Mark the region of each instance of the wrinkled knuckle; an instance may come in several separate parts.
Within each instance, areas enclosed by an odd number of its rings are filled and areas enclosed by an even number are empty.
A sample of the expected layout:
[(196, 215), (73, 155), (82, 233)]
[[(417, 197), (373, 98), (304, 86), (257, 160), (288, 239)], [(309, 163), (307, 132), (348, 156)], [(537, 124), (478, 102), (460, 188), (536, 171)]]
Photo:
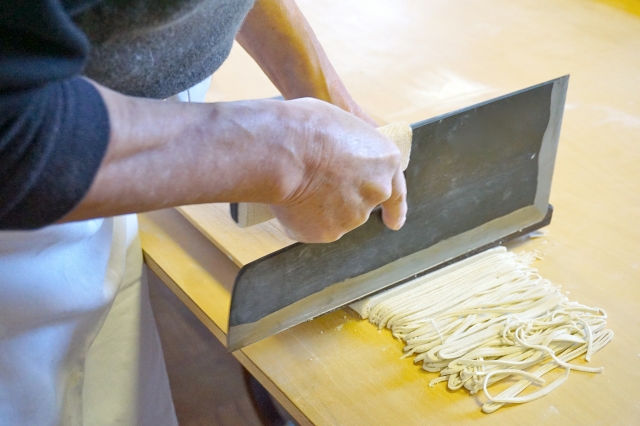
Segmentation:
[(378, 181), (372, 179), (372, 180), (361, 186), (360, 191), (360, 196), (363, 203), (368, 206), (371, 205), (376, 205), (380, 203), (385, 194), (386, 189), (385, 185), (383, 185)]
[(389, 185), (385, 185), (385, 186), (382, 191), (382, 196), (383, 198), (378, 204), (385, 201), (389, 200), (393, 195), (394, 193), (391, 183)]
[(337, 232), (327, 232), (323, 235), (323, 239), (322, 242), (327, 243), (329, 243), (334, 242), (338, 240), (342, 237), (343, 233)]
[(369, 212), (365, 210), (361, 210), (353, 215), (352, 218), (351, 222), (349, 223), (350, 227), (348, 228), (353, 229), (365, 223), (369, 217)]

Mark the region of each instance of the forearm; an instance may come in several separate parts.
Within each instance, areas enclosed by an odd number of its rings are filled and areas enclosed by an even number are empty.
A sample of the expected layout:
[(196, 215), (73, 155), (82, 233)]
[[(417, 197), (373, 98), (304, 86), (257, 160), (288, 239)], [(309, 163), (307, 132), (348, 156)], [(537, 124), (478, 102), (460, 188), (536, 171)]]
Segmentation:
[[(107, 153), (90, 189), (80, 204), (62, 220), (67, 221), (153, 210), (171, 206), (209, 202), (249, 201), (253, 202), (276, 203), (283, 200), (299, 183), (304, 167), (300, 162), (304, 155), (294, 150), (303, 148), (285, 140), (292, 132), (286, 130), (287, 124), (295, 125), (287, 116), (283, 103), (270, 100), (211, 104), (195, 104), (168, 102), (127, 97), (98, 86), (109, 111), (111, 134)], [(280, 123), (279, 129), (273, 123)]]
[(344, 110), (352, 113), (372, 125), (377, 125), (358, 105), (351, 97), (332, 65), (309, 24), (293, 0), (257, 0), (236, 38), (241, 45), (254, 59), (286, 99), (313, 97), (333, 104)]
[(380, 133), (362, 121), (332, 105), (312, 99), (286, 101), (264, 100), (209, 104), (168, 102), (128, 97), (96, 85), (107, 107), (111, 132), (105, 157), (86, 196), (61, 222), (140, 212), (178, 205), (219, 202), (256, 202), (270, 204), (276, 216), (292, 236), (300, 241), (317, 242), (333, 241), (365, 221), (375, 206), (382, 204), (384, 221), (391, 229), (398, 229), (404, 222), (406, 211), (404, 178), (400, 167), (401, 159), (398, 149)]

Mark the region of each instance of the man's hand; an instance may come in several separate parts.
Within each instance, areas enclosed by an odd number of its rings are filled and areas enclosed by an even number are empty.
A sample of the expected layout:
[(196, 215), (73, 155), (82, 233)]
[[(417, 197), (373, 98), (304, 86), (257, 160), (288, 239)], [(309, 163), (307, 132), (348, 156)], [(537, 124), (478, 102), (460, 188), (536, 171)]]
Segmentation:
[(329, 242), (337, 240), (345, 233), (363, 224), (368, 218), (372, 209), (382, 203), (384, 223), (390, 228), (396, 230), (404, 224), (407, 209), (406, 202), (406, 184), (401, 168), (401, 155), (395, 145), (367, 124), (329, 104), (309, 98), (286, 102), (295, 117), (294, 127), (299, 127), (296, 123), (304, 124), (301, 135), (297, 135), (298, 140), (293, 142), (305, 146), (304, 165), (305, 172), (293, 191), (281, 202), (271, 205), (272, 209), (293, 239), (305, 242)]
[[(360, 143), (371, 143), (371, 147), (357, 146), (358, 151), (350, 151), (356, 147), (348, 144), (337, 146), (330, 156), (333, 160), (318, 159), (321, 169), (319, 175), (310, 179), (307, 190), (272, 208), (279, 220), (288, 228), (292, 237), (301, 241), (332, 241), (338, 238), (345, 232), (358, 226), (366, 221), (372, 206), (383, 203), (383, 218), (386, 225), (395, 230), (403, 225), (406, 212), (404, 176), (398, 167), (389, 177), (387, 170), (378, 176), (373, 176), (381, 164), (360, 170), (359, 164), (369, 161), (386, 150), (380, 142), (381, 135), (368, 132), (370, 139), (360, 139)], [(352, 114), (373, 127), (379, 126), (352, 98), (336, 72), (310, 26), (293, 0), (257, 0), (247, 17), (236, 39), (254, 59), (286, 99), (310, 97), (326, 101)], [(329, 118), (339, 119), (336, 113), (327, 114), (318, 119), (309, 121), (309, 125), (320, 126), (309, 131), (318, 133), (318, 138), (305, 139), (317, 142), (331, 140), (327, 144), (333, 146), (332, 131), (339, 133), (354, 131), (352, 138), (362, 137), (366, 132), (352, 124), (332, 123), (323, 120)], [(338, 189), (341, 179), (356, 182), (358, 173), (362, 173), (361, 181), (370, 180), (361, 194), (342, 192)], [(318, 104), (308, 102), (295, 104), (301, 108), (326, 108)], [(316, 147), (317, 156), (322, 154), (323, 147)], [(341, 203), (342, 209), (329, 208)], [(383, 161), (392, 161), (390, 157)]]

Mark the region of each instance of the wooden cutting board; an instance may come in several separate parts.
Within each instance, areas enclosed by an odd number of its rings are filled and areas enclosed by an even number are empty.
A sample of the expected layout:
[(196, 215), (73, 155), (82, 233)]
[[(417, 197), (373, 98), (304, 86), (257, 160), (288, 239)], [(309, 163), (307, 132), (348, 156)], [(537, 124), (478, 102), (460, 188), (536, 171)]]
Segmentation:
[(249, 228), (240, 228), (231, 218), (228, 202), (219, 204), (205, 204), (180, 207), (176, 209), (186, 218), (237, 265), (241, 267), (261, 257), (294, 243), (294, 241), (288, 238), (279, 222), (275, 219)]
[[(640, 285), (640, 96), (640, 17), (594, 0), (497, 0), (493, 2), (386, 0), (380, 2), (331, 0), (324, 2), (304, 0), (298, 1), (354, 97), (376, 115), (390, 121), (411, 121), (445, 112), (568, 72), (572, 75), (552, 193), (555, 215), (547, 237), (519, 244), (518, 250), (539, 250), (545, 258), (536, 265), (543, 276), (562, 286), (571, 299), (608, 310), (608, 326), (617, 333), (613, 341), (593, 358), (593, 365), (606, 367), (603, 375), (572, 374), (566, 384), (549, 396), (528, 404), (508, 407), (488, 416), (478, 409), (485, 396), (427, 387), (434, 374), (423, 371), (409, 359), (400, 360), (402, 344), (346, 311), (334, 312), (238, 351), (237, 356), (303, 424), (332, 425), (408, 425), (439, 424), (508, 426), (517, 425), (640, 425)], [(234, 229), (226, 205), (187, 207), (201, 232), (209, 222), (216, 231), (205, 238), (173, 211), (144, 215), (139, 225), (146, 257), (160, 266), (153, 269), (174, 281), (174, 290), (221, 341), (225, 341), (230, 295), (236, 268), (207, 242), (214, 237), (223, 243), (222, 250), (239, 266), (287, 243), (282, 232)], [(237, 47), (214, 77), (212, 100), (228, 101), (242, 98), (275, 96), (275, 91), (249, 56)], [(165, 224), (153, 222), (163, 213), (169, 214)], [(637, 0), (610, 0), (617, 4), (637, 4)]]

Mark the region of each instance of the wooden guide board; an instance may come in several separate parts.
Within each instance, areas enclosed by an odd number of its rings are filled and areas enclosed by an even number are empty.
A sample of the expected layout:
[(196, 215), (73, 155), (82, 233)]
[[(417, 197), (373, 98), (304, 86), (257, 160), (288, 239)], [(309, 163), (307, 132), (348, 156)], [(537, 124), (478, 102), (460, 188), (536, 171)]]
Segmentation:
[(178, 207), (177, 210), (181, 213), (237, 265), (241, 267), (261, 257), (294, 243), (294, 241), (288, 238), (279, 222), (275, 219), (249, 228), (239, 228), (230, 215), (228, 202), (218, 204), (207, 204)]
[[(353, 96), (371, 113), (387, 122), (402, 120), (412, 122), (462, 107), (570, 72), (571, 78), (551, 195), (555, 211), (547, 237), (515, 243), (514, 250), (538, 250), (545, 258), (535, 264), (543, 276), (562, 286), (572, 300), (607, 310), (609, 327), (616, 333), (613, 341), (593, 358), (592, 365), (606, 367), (602, 375), (572, 373), (565, 385), (550, 395), (532, 403), (508, 407), (488, 416), (479, 412), (485, 396), (446, 391), (443, 384), (431, 389), (426, 385), (434, 377), (407, 359), (400, 360), (402, 344), (346, 310), (338, 310), (234, 353), (301, 423), (327, 425), (465, 424), (482, 425), (640, 425), (640, 153), (640, 17), (595, 0), (558, 0), (474, 2), (453, 1), (383, 0), (374, 3), (361, 0), (298, 1)], [(273, 223), (260, 236), (242, 237), (225, 224), (232, 225), (225, 206), (188, 207), (200, 210), (218, 239), (226, 238), (224, 254), (176, 211), (163, 211), (140, 216), (142, 245), (149, 264), (221, 341), (225, 340), (230, 290), (239, 266), (289, 242)], [(208, 99), (216, 101), (272, 96), (276, 93), (247, 55), (236, 47), (216, 76)]]

